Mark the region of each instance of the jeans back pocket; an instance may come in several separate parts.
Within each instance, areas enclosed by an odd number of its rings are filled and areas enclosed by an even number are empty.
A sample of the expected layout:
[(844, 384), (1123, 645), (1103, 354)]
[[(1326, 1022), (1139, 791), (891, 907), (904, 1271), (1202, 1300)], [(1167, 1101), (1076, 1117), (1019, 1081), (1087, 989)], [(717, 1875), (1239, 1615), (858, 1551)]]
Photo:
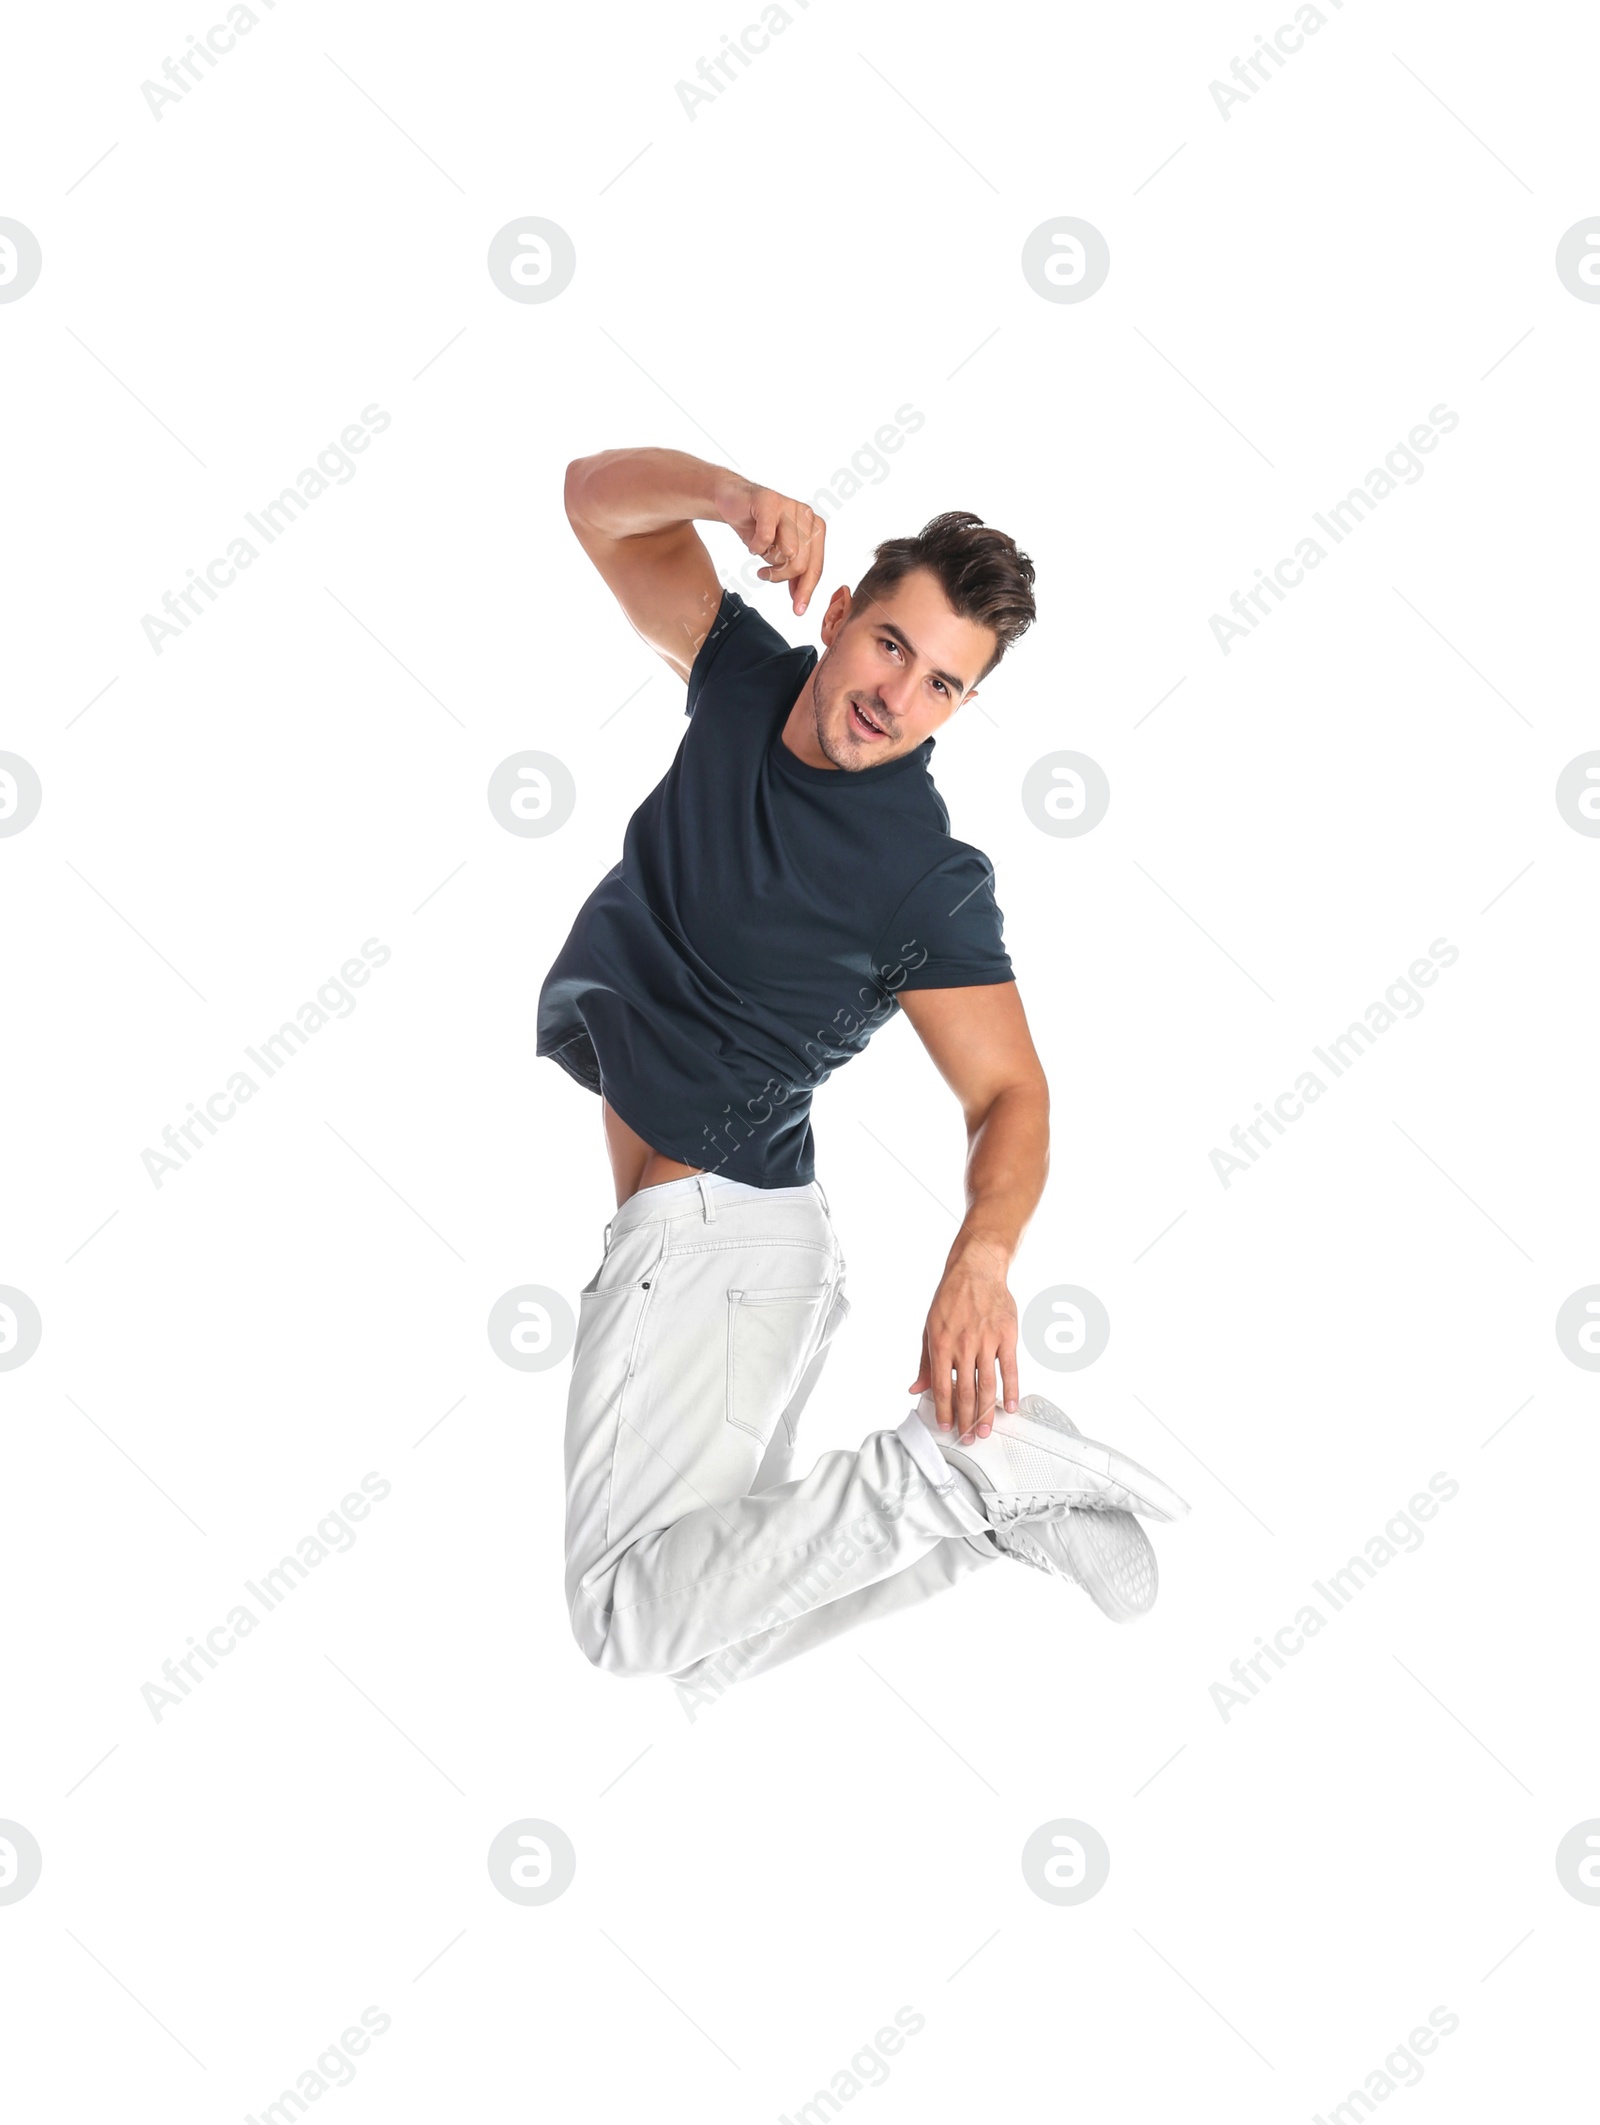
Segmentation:
[(728, 1297), (725, 1421), (765, 1446), (800, 1377), (820, 1327), (823, 1307), (833, 1287), (827, 1283), (802, 1286), (729, 1289)]

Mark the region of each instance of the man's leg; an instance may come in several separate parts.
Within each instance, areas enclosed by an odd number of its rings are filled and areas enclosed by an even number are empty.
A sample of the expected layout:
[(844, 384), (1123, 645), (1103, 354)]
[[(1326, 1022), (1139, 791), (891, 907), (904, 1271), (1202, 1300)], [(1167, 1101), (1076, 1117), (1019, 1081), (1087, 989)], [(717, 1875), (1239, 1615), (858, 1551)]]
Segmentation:
[(842, 1316), (842, 1261), (818, 1191), (759, 1191), (711, 1178), (646, 1190), (622, 1206), (603, 1268), (583, 1298), (567, 1427), (567, 1591), (575, 1635), (594, 1664), (624, 1674), (670, 1674), (764, 1633), (787, 1640), (798, 1620), (905, 1574), (936, 1551), (952, 1554), (881, 1600), (894, 1608), (987, 1561), (966, 1538), (984, 1533), (986, 1515), (916, 1427), (872, 1432), (856, 1452), (827, 1452), (806, 1476), (757, 1489), (783, 1418)]
[[(911, 1563), (878, 1580), (815, 1606), (796, 1610), (791, 1618), (690, 1665), (672, 1676), (687, 1707), (713, 1699), (732, 1682), (762, 1673), (833, 1637), (925, 1601), (1000, 1558), (1001, 1553), (991, 1533), (947, 1537)], [(850, 1308), (841, 1291), (836, 1301), (836, 1314), (779, 1421), (752, 1489), (762, 1491), (790, 1480), (801, 1416), (819, 1379), (835, 1332)], [(925, 1472), (943, 1484), (950, 1471), (936, 1469), (937, 1448), (930, 1457), (924, 1450), (919, 1457)], [(901, 1435), (916, 1454), (921, 1436), (910, 1426)]]
[(927, 1600), (998, 1559), (1001, 1553), (989, 1534), (942, 1540), (915, 1562), (878, 1581), (796, 1615), (788, 1622), (776, 1617), (769, 1628), (677, 1670), (671, 1678), (686, 1706), (712, 1701), (730, 1684), (761, 1674), (838, 1635)]

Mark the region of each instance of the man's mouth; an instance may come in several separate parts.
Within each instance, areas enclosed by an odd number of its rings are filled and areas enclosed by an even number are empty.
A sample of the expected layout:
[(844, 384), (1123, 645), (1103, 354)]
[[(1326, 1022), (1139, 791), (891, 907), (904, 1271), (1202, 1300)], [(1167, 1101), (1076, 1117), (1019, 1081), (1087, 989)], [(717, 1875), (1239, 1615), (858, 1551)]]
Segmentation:
[(849, 705), (852, 727), (858, 735), (868, 738), (886, 737), (888, 733), (852, 701)]

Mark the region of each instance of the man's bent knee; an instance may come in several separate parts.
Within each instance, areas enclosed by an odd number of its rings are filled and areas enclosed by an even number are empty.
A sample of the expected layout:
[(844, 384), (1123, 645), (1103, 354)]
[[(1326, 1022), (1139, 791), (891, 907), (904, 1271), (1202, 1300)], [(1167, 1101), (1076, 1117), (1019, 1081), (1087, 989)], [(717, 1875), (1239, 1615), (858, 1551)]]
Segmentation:
[(665, 1675), (671, 1671), (671, 1664), (659, 1658), (652, 1658), (646, 1648), (631, 1639), (628, 1633), (615, 1631), (613, 1614), (595, 1607), (580, 1588), (569, 1611), (574, 1639), (592, 1666), (623, 1679)]

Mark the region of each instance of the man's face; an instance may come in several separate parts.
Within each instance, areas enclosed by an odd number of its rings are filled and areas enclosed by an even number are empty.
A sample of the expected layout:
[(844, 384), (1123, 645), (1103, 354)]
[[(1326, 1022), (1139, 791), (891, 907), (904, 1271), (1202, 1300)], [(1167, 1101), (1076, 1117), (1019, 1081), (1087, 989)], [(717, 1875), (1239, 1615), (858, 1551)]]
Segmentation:
[(915, 749), (975, 693), (976, 680), (997, 646), (994, 632), (954, 614), (936, 577), (927, 569), (914, 569), (870, 609), (853, 609), (847, 587), (834, 592), (820, 627), (825, 650), (813, 674), (810, 691), (818, 746), (831, 765), (847, 771), (867, 768)]

